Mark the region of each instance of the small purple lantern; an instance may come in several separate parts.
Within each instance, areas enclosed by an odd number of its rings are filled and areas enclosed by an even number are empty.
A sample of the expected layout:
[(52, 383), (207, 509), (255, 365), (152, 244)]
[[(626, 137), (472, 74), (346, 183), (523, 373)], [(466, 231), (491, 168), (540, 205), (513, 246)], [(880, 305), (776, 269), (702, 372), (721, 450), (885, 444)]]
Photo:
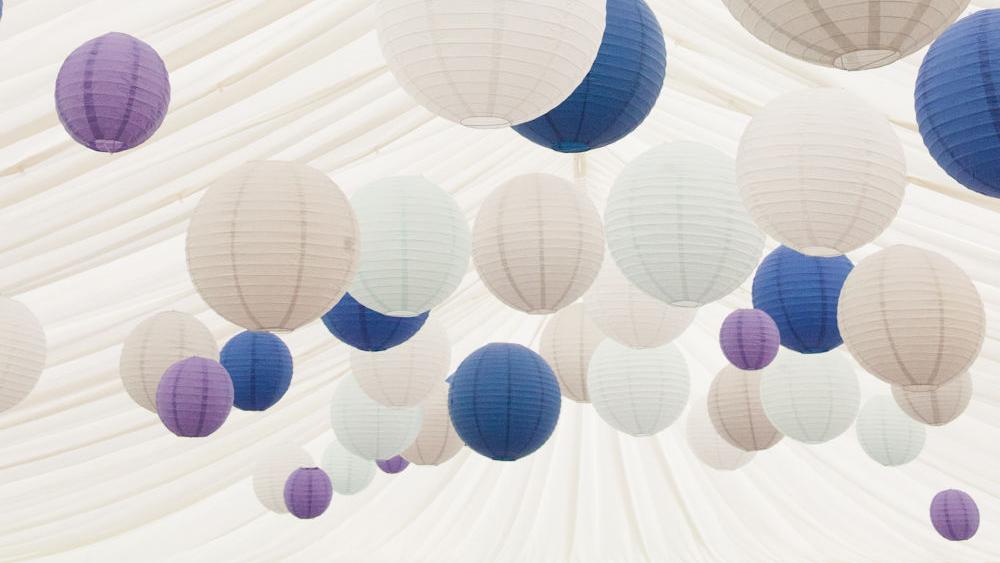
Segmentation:
[(397, 474), (406, 469), (409, 464), (409, 462), (399, 455), (398, 455), (386, 460), (377, 460), (376, 463), (379, 468), (385, 473), (390, 474)]
[(156, 400), (158, 415), (165, 426), (178, 436), (187, 437), (201, 437), (208, 436), (221, 427), (227, 418), (232, 407), (234, 396), (234, 390), (231, 378), (223, 366), (215, 361), (200, 357), (191, 357), (177, 362), (170, 366), (162, 377), (157, 389)]
[(310, 468), (299, 468), (290, 475), (285, 484), (284, 493), (285, 504), (291, 514), (301, 519), (310, 519), (315, 518), (323, 514), (331, 503), (333, 490), (331, 480), (324, 471), (315, 467)]
[(933, 499), (930, 508), (930, 514), (933, 525), (939, 534), (950, 541), (963, 541), (972, 538), (978, 530), (980, 519), (978, 507), (972, 498), (965, 492), (953, 489), (940, 491)]
[(776, 323), (766, 312), (756, 309), (738, 309), (731, 313), (724, 321), (720, 330), (720, 342), (722, 350), (727, 359), (736, 367), (743, 370), (759, 370), (769, 365), (777, 355), (780, 343), (780, 334)]

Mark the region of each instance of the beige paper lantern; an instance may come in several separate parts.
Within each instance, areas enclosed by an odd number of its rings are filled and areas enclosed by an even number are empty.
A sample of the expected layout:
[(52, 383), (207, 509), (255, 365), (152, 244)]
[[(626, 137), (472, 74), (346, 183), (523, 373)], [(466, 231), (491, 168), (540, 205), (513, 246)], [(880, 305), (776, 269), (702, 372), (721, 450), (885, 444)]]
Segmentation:
[(388, 407), (373, 400), (365, 394), (352, 376), (344, 376), (336, 388), (331, 404), (331, 425), (339, 443), (352, 453), (367, 460), (386, 460), (400, 454), (413, 443), (421, 427), (422, 419), (422, 410), (421, 406), (407, 407)]
[(403, 458), (416, 465), (440, 465), (457, 455), (464, 445), (453, 426), (450, 417), (448, 403), (448, 384), (440, 383), (421, 404), (423, 411), (422, 426), (415, 440), (402, 454)]
[(252, 485), (256, 496), (263, 506), (272, 512), (283, 514), (288, 512), (284, 497), (284, 491), (286, 483), (290, 475), (299, 468), (314, 466), (312, 458), (305, 450), (298, 446), (286, 443), (269, 447), (264, 453), (255, 466), (252, 476)]
[(967, 409), (973, 394), (973, 382), (970, 374), (967, 372), (934, 389), (926, 391), (910, 391), (897, 386), (892, 387), (893, 397), (898, 405), (905, 413), (918, 422), (933, 426), (942, 426), (958, 418)]
[(905, 245), (896, 245), (871, 255), (856, 266), (844, 283), (838, 305), (838, 326), (847, 348), (853, 356), (868, 372), (889, 383), (913, 391), (930, 390), (944, 384), (968, 370), (979, 354), (985, 337), (985, 311), (980, 295), (967, 274), (947, 258), (937, 253)]
[(384, 351), (369, 352), (351, 348), (350, 365), (354, 378), (368, 397), (383, 405), (397, 407), (414, 406), (420, 404), (438, 384), (444, 381), (449, 372), (451, 360), (451, 346), (448, 335), (438, 320), (432, 314), (417, 333), (404, 343)]
[(590, 403), (586, 382), (589, 364), (594, 351), (605, 336), (587, 314), (582, 303), (574, 303), (552, 316), (545, 325), (540, 338), (539, 352), (555, 373), (563, 396), (580, 403)]
[(358, 228), (347, 197), (326, 175), (305, 165), (293, 162), (261, 161), (248, 163), (225, 175), (209, 188), (194, 211), (187, 233), (187, 262), (192, 281), (205, 302), (224, 318), (248, 330), (289, 331), (317, 319), (329, 310), (347, 290), (354, 275), (358, 252)]
[(856, 431), (859, 442), (865, 452), (874, 460), (885, 466), (900, 466), (915, 460), (922, 450), (926, 440), (926, 427), (912, 419), (902, 411), (890, 396), (876, 396), (868, 400), (861, 410), (856, 423)]
[(688, 445), (697, 458), (705, 464), (714, 469), (722, 471), (732, 471), (744, 466), (754, 458), (757, 452), (749, 452), (734, 446), (722, 438), (716, 430), (709, 416), (707, 409), (707, 397), (703, 396), (692, 403), (687, 415), (685, 432)]
[(332, 441), (324, 451), (321, 463), (321, 467), (330, 478), (333, 490), (340, 495), (354, 495), (364, 490), (374, 479), (376, 472), (376, 463), (372, 460), (364, 459), (349, 451), (337, 441)]
[(0, 412), (6, 411), (24, 400), (36, 385), (45, 367), (47, 351), (46, 337), (42, 325), (32, 312), (23, 304), (15, 300), (0, 296)]
[(532, 314), (550, 314), (576, 301), (592, 284), (601, 266), (604, 255), (604, 241), (600, 218), (594, 205), (584, 193), (567, 180), (546, 174), (530, 174), (516, 177), (497, 188), (485, 201), (477, 217), (473, 231), (473, 259), (480, 277), (492, 294), (512, 308)]
[(707, 400), (708, 412), (713, 425), (721, 437), (732, 445), (746, 451), (757, 451), (767, 449), (778, 443), (784, 436), (770, 421), (766, 415), (760, 396), (760, 384), (763, 371), (744, 371), (729, 365), (722, 369), (712, 382)]

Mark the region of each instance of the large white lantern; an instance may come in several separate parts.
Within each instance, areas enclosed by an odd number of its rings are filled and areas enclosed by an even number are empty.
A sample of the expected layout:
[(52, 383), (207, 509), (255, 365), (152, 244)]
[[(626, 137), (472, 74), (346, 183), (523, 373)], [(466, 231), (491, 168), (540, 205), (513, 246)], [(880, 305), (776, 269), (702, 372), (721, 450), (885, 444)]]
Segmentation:
[(384, 351), (369, 352), (351, 348), (350, 365), (355, 379), (367, 396), (381, 404), (395, 407), (414, 406), (420, 404), (436, 386), (444, 381), (449, 372), (451, 357), (451, 347), (448, 334), (432, 314), (414, 336), (402, 344)]
[(668, 304), (684, 307), (697, 307), (717, 300), (731, 293), (747, 279), (760, 259), (765, 237), (754, 225), (742, 202), (736, 185), (733, 159), (711, 147), (691, 142), (676, 142), (653, 148), (628, 164), (611, 189), (604, 219), (609, 250), (624, 276), (646, 293)]
[(217, 343), (208, 328), (191, 314), (175, 311), (167, 311), (158, 313), (140, 322), (125, 340), (120, 357), (119, 371), (122, 382), (128, 394), (136, 403), (152, 412), (156, 412), (156, 394), (161, 377), (170, 366), (181, 360), (196, 356), (215, 360), (219, 358)]
[(574, 303), (550, 317), (541, 334), (539, 352), (555, 373), (563, 396), (577, 402), (585, 403), (590, 402), (587, 386), (587, 376), (590, 360), (599, 343), (604, 339), (604, 335), (588, 315), (582, 303)]
[(370, 460), (383, 460), (391, 458), (401, 453), (412, 444), (421, 427), (422, 419), (422, 407), (388, 407), (373, 400), (365, 394), (352, 376), (344, 376), (334, 394), (331, 405), (331, 425), (338, 440), (347, 450), (360, 457)]
[(838, 305), (838, 327), (847, 349), (866, 370), (888, 383), (915, 391), (927, 391), (944, 384), (966, 371), (978, 357), (985, 337), (985, 314), (983, 302), (968, 275), (949, 259), (937, 253), (905, 245), (896, 245), (871, 255), (856, 266), (844, 282)]
[(495, 128), (516, 125), (541, 116), (569, 97), (590, 70), (602, 41), (605, 24), (605, 0), (534, 0), (530, 2), (512, 2), (505, 0), (379, 0), (376, 5), (376, 28), (386, 62), (402, 87), (427, 109), (452, 121), (474, 128)]
[(842, 89), (818, 88), (786, 94), (774, 100), (753, 116), (741, 139), (737, 157), (737, 176), (744, 201), (758, 227), (783, 244), (804, 254), (825, 257), (842, 255), (874, 240), (892, 221), (901, 205), (907, 180), (902, 145), (887, 119), (854, 95)]
[(480, 277), (492, 294), (512, 308), (532, 314), (550, 314), (576, 301), (592, 284), (601, 266), (604, 256), (604, 240), (599, 213), (584, 192), (567, 180), (547, 174), (530, 174), (512, 178), (491, 193), (484, 202), (475, 222), (473, 233), (473, 259)]
[(361, 458), (349, 451), (337, 441), (332, 441), (324, 451), (320, 466), (330, 478), (333, 489), (336, 493), (343, 495), (354, 495), (365, 489), (372, 481), (376, 473), (376, 466), (375, 461)]
[(258, 461), (252, 475), (252, 485), (256, 496), (263, 506), (273, 512), (281, 514), (288, 512), (284, 497), (284, 491), (286, 483), (290, 475), (299, 468), (314, 466), (312, 458), (305, 450), (298, 446), (286, 443), (269, 447)]
[(423, 411), (422, 426), (414, 442), (402, 453), (402, 457), (408, 461), (417, 465), (440, 465), (454, 457), (462, 448), (464, 444), (454, 428), (451, 421), (448, 404), (448, 385), (441, 382), (421, 404)]
[(707, 399), (708, 412), (713, 425), (721, 437), (732, 445), (746, 451), (757, 451), (767, 449), (778, 443), (783, 437), (782, 433), (773, 425), (767, 417), (760, 398), (760, 386), (762, 371), (745, 371), (730, 365), (723, 368), (712, 382)]
[(22, 303), (0, 295), (0, 412), (6, 411), (24, 400), (37, 383), (45, 367), (47, 350), (46, 338), (42, 325), (32, 312)]
[(442, 303), (455, 291), (467, 270), (471, 251), (471, 234), (466, 218), (452, 196), (423, 177), (412, 176), (383, 179), (368, 185), (354, 194), (351, 201), (360, 228), (361, 240), (359, 266), (349, 293), (367, 308), (391, 316), (416, 316)]
[(722, 438), (716, 430), (710, 418), (706, 407), (707, 403), (707, 398), (703, 396), (697, 400), (693, 402), (686, 418), (686, 427), (685, 431), (688, 445), (699, 460), (716, 470), (727, 471), (736, 470), (750, 462), (757, 452), (749, 452), (734, 446)]
[(890, 396), (877, 396), (869, 399), (861, 410), (856, 423), (856, 431), (859, 442), (865, 452), (874, 460), (885, 466), (898, 466), (908, 463), (916, 458), (922, 450), (926, 439), (926, 427), (912, 419), (901, 410)]
[(187, 262), (192, 281), (205, 302), (226, 319), (249, 330), (268, 331), (289, 331), (319, 318), (341, 298), (353, 278), (358, 254), (358, 230), (353, 211), (345, 195), (326, 175), (305, 165), (293, 162), (262, 161), (248, 163), (225, 175), (209, 188), (194, 211), (187, 233)]
[(973, 382), (970, 374), (966, 372), (941, 386), (928, 391), (910, 391), (894, 385), (892, 391), (893, 397), (900, 408), (913, 419), (924, 424), (935, 426), (942, 426), (954, 420), (964, 412), (970, 403), (973, 393)]

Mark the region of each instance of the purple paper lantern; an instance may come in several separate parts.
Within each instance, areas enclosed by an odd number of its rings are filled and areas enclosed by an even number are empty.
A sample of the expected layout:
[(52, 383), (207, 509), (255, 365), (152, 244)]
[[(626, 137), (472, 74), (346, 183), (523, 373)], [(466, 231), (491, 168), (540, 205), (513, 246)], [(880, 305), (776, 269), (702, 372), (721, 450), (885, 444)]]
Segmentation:
[(156, 400), (157, 412), (164, 425), (176, 435), (184, 437), (207, 437), (223, 425), (229, 414), (233, 404), (234, 390), (231, 378), (223, 366), (215, 361), (200, 357), (191, 357), (177, 362), (170, 366), (162, 377), (157, 389)]
[(399, 455), (398, 455), (386, 460), (377, 460), (376, 463), (379, 468), (385, 473), (390, 474), (397, 474), (406, 469), (409, 464), (409, 462)]
[(301, 519), (310, 519), (315, 518), (323, 514), (331, 503), (333, 490), (330, 478), (324, 471), (315, 467), (310, 468), (299, 468), (290, 475), (285, 484), (284, 493), (285, 504), (291, 514)]
[(963, 541), (972, 538), (978, 530), (980, 519), (978, 507), (972, 498), (965, 492), (953, 489), (940, 491), (933, 499), (930, 508), (930, 515), (934, 527), (940, 535), (951, 541)]
[(61, 67), (56, 81), (55, 100), (60, 121), (74, 140), (98, 152), (116, 153), (136, 147), (151, 137), (163, 122), (170, 102), (170, 86), (168, 72), (162, 59), (151, 46), (129, 35), (121, 33), (109, 33), (84, 43), (69, 55)]
[(720, 330), (720, 342), (723, 353), (734, 366), (743, 370), (759, 370), (769, 365), (777, 355), (780, 343), (780, 334), (776, 323), (766, 312), (756, 309), (738, 309), (731, 313), (724, 321)]

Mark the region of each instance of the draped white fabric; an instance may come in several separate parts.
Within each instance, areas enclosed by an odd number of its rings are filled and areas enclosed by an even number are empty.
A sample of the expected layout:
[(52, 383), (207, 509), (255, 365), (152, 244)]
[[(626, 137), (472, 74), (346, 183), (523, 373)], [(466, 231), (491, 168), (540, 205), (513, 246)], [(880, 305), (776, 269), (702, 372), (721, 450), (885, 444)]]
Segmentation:
[[(915, 131), (912, 88), (921, 53), (881, 69), (852, 74), (796, 61), (759, 42), (738, 26), (720, 0), (649, 0), (669, 38), (670, 66), (663, 96), (647, 122), (630, 138), (586, 156), (584, 164), (533, 145), (509, 130), (477, 131), (454, 125), (417, 106), (392, 79), (379, 52), (369, 0), (8, 0), (0, 30), (0, 291), (27, 304), (44, 323), (49, 343), (48, 369), (27, 401), (0, 416), (0, 559), (232, 561), (459, 562), (482, 561), (980, 561), (1000, 558), (1000, 203), (966, 191), (936, 167)], [(579, 179), (602, 210), (607, 190), (626, 161), (667, 140), (708, 143), (732, 155), (751, 113), (785, 91), (818, 86), (845, 86), (889, 117), (905, 145), (910, 184), (899, 217), (875, 243), (850, 254), (855, 262), (892, 243), (912, 244), (947, 255), (970, 274), (986, 302), (989, 337), (974, 368), (975, 395), (967, 412), (950, 426), (928, 429), (927, 447), (913, 464), (885, 469), (865, 456), (851, 431), (815, 448), (785, 440), (736, 473), (718, 473), (702, 465), (686, 447), (682, 420), (654, 438), (632, 438), (612, 431), (589, 406), (565, 400), (556, 434), (542, 450), (516, 463), (491, 462), (466, 450), (442, 467), (412, 467), (398, 476), (379, 474), (367, 491), (351, 497), (336, 496), (326, 516), (305, 522), (267, 512), (253, 494), (250, 473), (270, 441), (289, 441), (306, 447), (317, 462), (331, 436), (328, 405), (336, 381), (347, 371), (347, 351), (317, 321), (286, 336), (297, 367), (289, 394), (266, 414), (234, 411), (225, 427), (205, 440), (181, 440), (165, 430), (154, 415), (130, 401), (117, 375), (122, 340), (140, 320), (165, 309), (195, 313), (222, 342), (238, 330), (206, 308), (193, 289), (184, 264), (184, 231), (193, 207), (210, 181), (249, 159), (299, 160), (329, 174), (348, 194), (378, 177), (421, 173), (453, 193), (471, 222), (485, 196), (503, 180), (523, 173), (587, 174)], [(174, 99), (164, 126), (144, 147), (116, 156), (93, 153), (74, 144), (58, 124), (53, 103), (54, 78), (65, 55), (87, 39), (112, 30), (135, 34), (161, 52), (171, 72)], [(544, 318), (509, 310), (489, 294), (470, 267), (462, 286), (435, 314), (454, 340), (453, 365), (488, 341), (513, 341), (535, 347)], [(728, 298), (704, 308), (678, 344), (691, 368), (693, 398), (703, 394), (725, 360), (717, 344), (718, 327), (730, 309), (750, 306), (749, 282)], [(942, 541), (929, 524), (928, 507), (935, 492), (960, 487), (977, 499), (984, 520), (977, 538), (961, 544)], [(886, 385), (859, 370), (864, 398), (889, 391)]]

